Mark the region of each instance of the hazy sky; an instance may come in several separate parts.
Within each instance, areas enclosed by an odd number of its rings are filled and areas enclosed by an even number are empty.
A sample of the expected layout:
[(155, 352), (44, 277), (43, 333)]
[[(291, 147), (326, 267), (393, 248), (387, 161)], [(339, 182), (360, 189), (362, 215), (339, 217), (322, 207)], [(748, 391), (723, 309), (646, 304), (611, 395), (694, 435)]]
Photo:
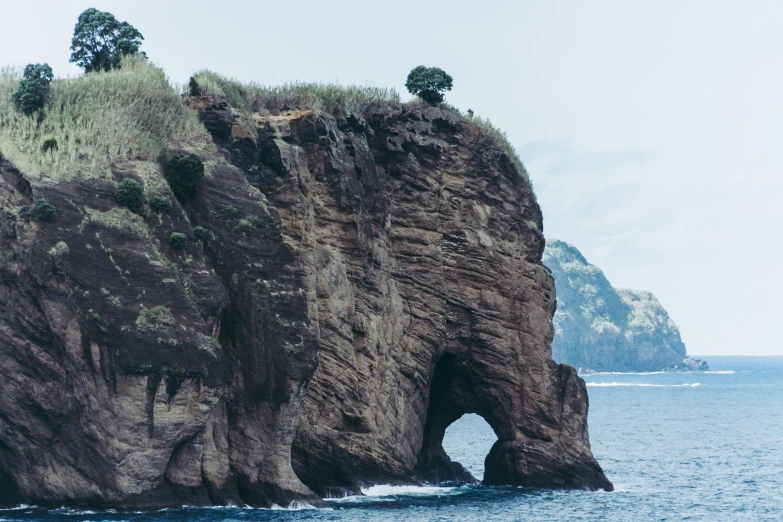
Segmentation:
[(454, 90), (446, 97), (450, 103), (489, 118), (508, 133), (530, 171), (544, 213), (546, 237), (563, 239), (577, 246), (617, 286), (649, 290), (656, 294), (678, 325), (690, 354), (783, 354), (783, 320), (779, 319), (783, 289), (781, 232), (783, 220), (783, 1), (627, 1), (370, 1), (94, 1), (49, 1), (6, 2), (0, 14), (0, 64), (49, 63), (58, 75), (76, 75), (79, 69), (68, 63), (70, 39), (78, 13), (90, 6), (109, 11), (136, 26), (145, 37), (143, 49), (179, 83), (201, 67), (246, 80), (274, 83), (289, 80), (326, 80), (394, 86), (403, 92), (407, 72), (418, 64), (441, 66), (454, 77)]

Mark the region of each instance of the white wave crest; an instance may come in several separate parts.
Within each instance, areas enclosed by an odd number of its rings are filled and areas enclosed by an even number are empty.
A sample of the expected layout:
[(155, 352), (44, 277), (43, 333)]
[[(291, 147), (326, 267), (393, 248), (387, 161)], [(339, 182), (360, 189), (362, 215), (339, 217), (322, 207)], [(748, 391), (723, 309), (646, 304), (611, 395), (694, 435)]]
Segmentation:
[(270, 510), (284, 510), (293, 511), (306, 510), (310, 510), (319, 509), (306, 502), (294, 500), (287, 506), (289, 507), (284, 507), (274, 504), (270, 507)]
[(706, 371), (701, 373), (710, 374), (729, 375), (737, 373), (733, 370), (723, 370), (721, 371)]
[(23, 510), (31, 508), (36, 508), (36, 506), (30, 506), (26, 504), (21, 504), (19, 505), (14, 507), (4, 508), (0, 508), (0, 512), (7, 511), (12, 511)]
[(455, 487), (427, 486), (419, 486), (403, 485), (399, 486), (389, 485), (376, 485), (362, 489), (361, 490), (364, 496), (377, 497), (407, 495), (438, 495), (449, 494), (458, 488)]
[(632, 387), (697, 387), (701, 385), (701, 383), (682, 384), (662, 384), (640, 383), (612, 382), (588, 382), (585, 386), (592, 387), (619, 387), (623, 386)]

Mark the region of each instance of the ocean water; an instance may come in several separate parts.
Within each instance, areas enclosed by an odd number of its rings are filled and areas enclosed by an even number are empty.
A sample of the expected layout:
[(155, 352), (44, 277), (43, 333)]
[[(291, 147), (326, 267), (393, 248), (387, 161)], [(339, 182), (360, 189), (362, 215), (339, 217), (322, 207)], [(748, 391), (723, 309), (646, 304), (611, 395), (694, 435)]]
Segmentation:
[[(365, 490), (365, 495), (331, 500), (329, 510), (313, 510), (302, 504), (274, 510), (242, 508), (187, 508), (138, 513), (62, 509), (48, 510), (25, 506), (0, 511), (0, 520), (52, 520), (251, 521), (258, 520), (297, 521), (371, 520), (400, 522), (465, 520), (485, 521), (783, 521), (783, 357), (705, 357), (714, 372), (681, 374), (605, 374), (585, 376), (590, 398), (590, 432), (593, 451), (616, 488), (615, 492), (551, 491), (504, 487), (467, 486), (463, 487), (402, 487), (378, 486)], [(483, 460), (496, 437), (483, 419), (469, 414), (450, 427), (443, 445), (448, 453), (479, 477), (483, 476)]]

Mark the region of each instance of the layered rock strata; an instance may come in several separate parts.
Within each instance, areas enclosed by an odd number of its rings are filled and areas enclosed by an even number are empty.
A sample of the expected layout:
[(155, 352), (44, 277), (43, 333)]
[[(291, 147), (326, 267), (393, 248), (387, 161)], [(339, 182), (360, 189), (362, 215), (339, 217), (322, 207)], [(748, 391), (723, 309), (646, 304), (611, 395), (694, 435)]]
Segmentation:
[[(117, 164), (110, 179), (80, 179), (51, 185), (32, 179), (5, 160), (0, 167), (0, 502), (128, 507), (237, 503), (261, 506), (303, 500), (311, 503), (371, 484), (473, 479), (461, 466), (450, 461), (441, 444), (446, 427), (467, 412), (483, 415), (499, 437), (486, 460), (485, 483), (557, 488), (612, 489), (589, 449), (586, 387), (572, 368), (552, 362), (550, 348), (555, 298), (553, 279), (540, 261), (544, 246), (542, 216), (529, 186), (493, 138), (450, 111), (421, 105), (369, 105), (362, 114), (291, 111), (280, 114), (241, 113), (215, 97), (188, 100), (216, 140), (217, 150), (197, 150), (208, 168), (196, 198), (177, 202), (155, 163)], [(171, 213), (131, 213), (113, 201), (115, 183), (129, 176), (145, 186), (145, 196), (166, 195), (175, 202)], [(43, 196), (58, 209), (56, 222), (31, 221), (27, 209)], [(189, 246), (178, 251), (167, 240), (174, 231), (186, 234)], [(192, 232), (198, 225), (209, 233), (200, 240)]]

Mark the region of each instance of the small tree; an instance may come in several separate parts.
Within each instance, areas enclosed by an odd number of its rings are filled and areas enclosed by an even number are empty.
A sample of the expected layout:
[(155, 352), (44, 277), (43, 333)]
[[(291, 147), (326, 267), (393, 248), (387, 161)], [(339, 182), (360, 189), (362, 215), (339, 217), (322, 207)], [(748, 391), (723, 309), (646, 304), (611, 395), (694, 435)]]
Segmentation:
[(170, 199), (164, 196), (154, 196), (150, 201), (150, 206), (153, 211), (161, 213), (169, 213), (172, 209), (172, 203)]
[(453, 78), (441, 69), (436, 67), (429, 68), (424, 66), (416, 66), (409, 74), (405, 85), (408, 91), (412, 94), (418, 96), (428, 103), (434, 104), (442, 102), (444, 98), (443, 93), (451, 90), (453, 83)]
[(179, 198), (188, 198), (196, 195), (200, 182), (204, 175), (204, 166), (202, 161), (196, 154), (174, 154), (167, 162), (165, 166), (165, 174), (175, 195)]
[[(119, 22), (110, 12), (101, 12), (94, 8), (89, 8), (80, 14), (73, 34), (70, 62), (74, 63), (83, 68), (87, 73), (95, 71), (107, 71), (119, 67), (123, 56), (137, 53), (144, 38), (136, 28), (126, 22)], [(143, 56), (147, 54), (140, 52)]]
[(238, 212), (236, 208), (231, 205), (229, 205), (222, 208), (220, 212), (222, 218), (227, 219), (233, 219), (238, 216)]
[(238, 224), (238, 225), (233, 228), (232, 231), (235, 235), (242, 236), (246, 236), (250, 234), (253, 230), (253, 225), (249, 220), (245, 219), (241, 219)]
[(187, 247), (187, 237), (185, 234), (178, 232), (173, 232), (169, 239), (169, 243), (172, 248), (177, 249), (183, 249)]
[(143, 190), (140, 184), (131, 178), (126, 178), (120, 183), (118, 185), (115, 192), (115, 199), (118, 203), (127, 207), (134, 212), (137, 212), (141, 209), (143, 201)]
[(191, 76), (189, 80), (188, 87), (188, 92), (190, 96), (196, 96), (200, 95), (200, 88), (195, 78)]
[(194, 234), (196, 238), (203, 242), (207, 241), (209, 237), (209, 233), (204, 227), (200, 226), (196, 226), (193, 230)]
[(43, 107), (53, 78), (53, 72), (51, 68), (47, 63), (42, 64), (29, 64), (25, 67), (22, 80), (21, 80), (17, 89), (12, 95), (13, 100), (17, 108), (27, 115), (30, 115)]
[(31, 217), (37, 221), (54, 221), (57, 216), (56, 208), (45, 199), (41, 198), (35, 201), (29, 213)]

